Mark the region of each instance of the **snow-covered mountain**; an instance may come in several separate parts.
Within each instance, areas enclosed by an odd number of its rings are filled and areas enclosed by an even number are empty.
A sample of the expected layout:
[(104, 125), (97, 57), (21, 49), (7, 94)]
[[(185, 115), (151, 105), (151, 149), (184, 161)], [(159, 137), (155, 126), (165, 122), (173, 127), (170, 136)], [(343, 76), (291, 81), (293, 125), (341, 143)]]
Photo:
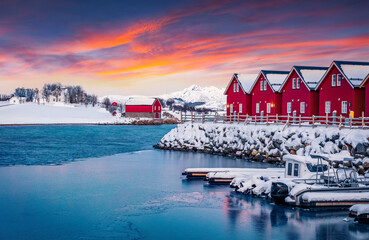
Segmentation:
[[(224, 94), (224, 88), (219, 88), (211, 86), (209, 87), (202, 87), (197, 85), (193, 85), (183, 90), (157, 96), (151, 96), (153, 97), (157, 97), (166, 101), (173, 99), (176, 105), (185, 105), (193, 106), (197, 108), (207, 108), (215, 110), (225, 110), (226, 100), (226, 96), (222, 94)], [(124, 104), (131, 97), (143, 97), (138, 95), (132, 96), (108, 95), (99, 98), (100, 103), (104, 98), (108, 97), (112, 103), (115, 101)]]
[(219, 88), (211, 86), (209, 87), (201, 87), (197, 85), (193, 85), (183, 90), (171, 93), (158, 96), (160, 98), (166, 100), (171, 99), (175, 99), (178, 101), (182, 101), (185, 103), (196, 106), (198, 108), (208, 108), (216, 110), (221, 110), (225, 109), (226, 101), (226, 96), (222, 93), (224, 93), (224, 88)]

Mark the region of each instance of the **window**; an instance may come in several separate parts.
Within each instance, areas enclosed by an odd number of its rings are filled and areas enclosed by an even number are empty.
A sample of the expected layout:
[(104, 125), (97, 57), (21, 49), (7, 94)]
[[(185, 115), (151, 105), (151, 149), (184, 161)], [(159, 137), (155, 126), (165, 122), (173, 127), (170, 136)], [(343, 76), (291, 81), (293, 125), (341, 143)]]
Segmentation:
[(233, 87), (234, 92), (236, 92), (236, 87), (237, 83), (235, 83), (234, 82)]
[(260, 91), (263, 91), (263, 81), (261, 81), (260, 84)]
[(301, 102), (300, 105), (300, 113), (303, 114), (305, 113), (305, 102)]
[(242, 113), (242, 104), (239, 104), (239, 113)]
[(158, 106), (158, 110), (160, 110), (160, 106)]
[(236, 91), (239, 92), (239, 84), (237, 82), (236, 87)]
[(337, 86), (341, 86), (341, 74), (337, 74)]
[(298, 77), (296, 80), (296, 89), (300, 89), (300, 80)]
[(234, 113), (233, 112), (233, 104), (230, 104), (230, 114)]
[(156, 106), (154, 106), (154, 110), (156, 110)]
[(292, 104), (293, 103), (289, 102), (287, 104), (287, 112), (289, 115), (292, 111)]
[(292, 89), (295, 89), (296, 87), (296, 78), (293, 78), (292, 85)]
[(325, 113), (327, 114), (328, 113), (329, 114), (331, 110), (330, 111), (331, 106), (331, 102), (330, 101), (326, 101), (325, 104)]
[(332, 87), (335, 87), (336, 85), (336, 76), (334, 73), (332, 76)]
[(291, 176), (292, 174), (292, 163), (288, 163), (287, 174), (287, 175)]
[(267, 103), (267, 113), (270, 114), (271, 110), (271, 104), (269, 103)]
[(347, 101), (342, 101), (341, 105), (342, 103), (341, 112), (343, 114), (347, 114)]
[(294, 176), (298, 176), (299, 169), (299, 165), (295, 163), (294, 166)]
[(260, 109), (260, 104), (258, 103), (256, 103), (256, 113), (259, 113)]
[(264, 91), (268, 90), (267, 89), (267, 81), (264, 81)]

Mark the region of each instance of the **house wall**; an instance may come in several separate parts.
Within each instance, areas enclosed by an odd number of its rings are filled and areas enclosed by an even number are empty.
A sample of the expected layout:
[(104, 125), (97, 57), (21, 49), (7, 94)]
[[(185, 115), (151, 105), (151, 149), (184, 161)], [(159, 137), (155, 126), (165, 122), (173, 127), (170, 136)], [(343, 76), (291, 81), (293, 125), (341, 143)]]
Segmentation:
[(154, 102), (153, 107), (153, 113), (154, 113), (153, 117), (156, 118), (161, 118), (162, 105), (161, 105), (159, 100), (158, 99)]
[(249, 94), (245, 94), (240, 86), (238, 92), (234, 92), (234, 84), (238, 84), (239, 83), (235, 77), (234, 76), (230, 85), (229, 83), (229, 87), (226, 92), (227, 98), (227, 116), (230, 116), (230, 107), (232, 103), (233, 105), (233, 115), (235, 111), (237, 115), (240, 111), (240, 107), (239, 109), (240, 104), (242, 104), (242, 111), (241, 115), (247, 115), (245, 114), (251, 115), (251, 95)]
[[(291, 115), (295, 110), (298, 117), (300, 115), (303, 117), (309, 117), (313, 115), (318, 115), (319, 111), (319, 93), (315, 91), (310, 91), (301, 79), (301, 78), (294, 69), (281, 90), (282, 94), (282, 115), (287, 116), (287, 103), (291, 101)], [(294, 78), (300, 78), (300, 89), (293, 89), (292, 84)], [(301, 102), (305, 102), (305, 113), (301, 113)]]
[[(350, 111), (355, 111), (354, 114), (355, 118), (362, 114), (358, 112), (354, 109), (355, 100), (354, 102), (354, 90), (346, 79), (342, 75), (341, 85), (340, 87), (332, 87), (332, 74), (341, 74), (335, 65), (334, 65), (329, 71), (322, 81), (317, 90), (319, 90), (319, 116), (326, 116), (325, 109), (325, 102), (330, 100), (331, 104), (331, 110), (329, 114), (331, 116), (333, 111), (337, 111), (337, 116), (341, 115), (345, 117), (349, 117)], [(347, 114), (342, 113), (341, 108), (342, 101), (347, 101)]]
[(354, 103), (353, 108), (355, 115), (355, 117), (361, 117), (363, 112), (365, 111), (365, 89), (359, 88), (355, 88), (354, 91)]
[[(279, 93), (274, 93), (272, 89), (268, 83), (267, 86), (267, 90), (265, 91), (261, 91), (260, 88), (260, 83), (261, 81), (265, 81), (265, 77), (262, 73), (257, 80), (251, 92), (252, 98), (252, 115), (260, 115), (262, 111), (264, 112), (264, 116), (268, 115), (272, 115), (281, 114), (281, 109), (282, 95)], [(271, 110), (270, 112), (271, 113), (267, 113), (267, 103), (271, 103)], [(260, 109), (259, 113), (256, 113), (256, 104), (259, 103), (259, 109)]]
[(153, 106), (151, 105), (126, 105), (126, 112), (147, 112), (152, 113), (153, 111)]
[(369, 81), (366, 81), (365, 88), (365, 105), (364, 103), (365, 107), (365, 117), (369, 117)]

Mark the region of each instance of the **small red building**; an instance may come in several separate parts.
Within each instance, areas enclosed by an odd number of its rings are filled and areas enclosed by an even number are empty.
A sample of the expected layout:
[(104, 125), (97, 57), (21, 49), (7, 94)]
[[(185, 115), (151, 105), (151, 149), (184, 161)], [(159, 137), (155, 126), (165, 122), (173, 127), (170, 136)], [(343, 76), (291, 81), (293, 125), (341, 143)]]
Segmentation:
[(349, 117), (350, 112), (353, 112), (354, 117), (360, 117), (364, 111), (365, 93), (364, 88), (360, 88), (360, 86), (369, 72), (369, 62), (333, 61), (329, 68), (318, 84), (316, 90), (319, 90), (319, 115), (324, 116), (327, 114), (331, 116), (337, 116), (341, 115), (345, 117)]
[(112, 102), (111, 105), (113, 106), (117, 106), (120, 105), (116, 102)]
[(289, 73), (288, 71), (275, 71), (261, 70), (259, 74), (253, 84), (251, 88), (250, 92), (252, 96), (252, 116), (260, 115), (260, 116), (281, 114), (282, 110), (281, 104), (282, 100), (282, 96), (279, 90), (282, 84)]
[(296, 66), (293, 66), (289, 74), (281, 86), (280, 91), (282, 94), (282, 115), (292, 115), (306, 117), (317, 116), (319, 113), (319, 92), (315, 90), (318, 83), (329, 68), (325, 67)]
[(134, 118), (138, 117), (139, 118), (161, 118), (161, 114), (162, 106), (160, 102), (157, 98), (131, 98), (126, 102), (125, 109), (125, 116), (127, 117)]
[(235, 73), (232, 77), (227, 86), (224, 93), (227, 97), (227, 116), (234, 115), (232, 116), (237, 116), (238, 114), (243, 115), (251, 115), (252, 111), (251, 110), (251, 96), (249, 91), (252, 84), (256, 76), (252, 74), (239, 74)]
[(365, 114), (365, 117), (369, 117), (369, 74), (368, 74), (363, 82), (360, 87), (363, 88), (364, 86), (365, 92), (365, 106), (364, 110)]

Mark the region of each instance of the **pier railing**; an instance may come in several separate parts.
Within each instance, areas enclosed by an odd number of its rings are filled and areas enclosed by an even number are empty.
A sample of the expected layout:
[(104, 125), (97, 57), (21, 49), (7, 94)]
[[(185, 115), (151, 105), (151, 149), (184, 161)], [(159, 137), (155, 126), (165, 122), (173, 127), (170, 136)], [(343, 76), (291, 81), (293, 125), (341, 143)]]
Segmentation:
[(300, 115), (264, 115), (266, 116), (258, 115), (259, 116), (243, 115), (239, 114), (230, 116), (224, 115), (226, 114), (221, 115), (217, 113), (210, 114), (198, 113), (190, 112), (192, 113), (181, 113), (180, 122), (182, 123), (186, 122), (199, 123), (211, 122), (212, 123), (237, 124), (252, 125), (283, 125), (284, 129), (290, 126), (307, 127), (336, 127), (340, 129), (346, 128), (351, 129), (369, 129), (369, 117), (365, 117), (363, 112), (362, 117), (354, 118), (341, 116), (331, 116), (327, 114), (326, 116), (320, 116), (304, 117)]

